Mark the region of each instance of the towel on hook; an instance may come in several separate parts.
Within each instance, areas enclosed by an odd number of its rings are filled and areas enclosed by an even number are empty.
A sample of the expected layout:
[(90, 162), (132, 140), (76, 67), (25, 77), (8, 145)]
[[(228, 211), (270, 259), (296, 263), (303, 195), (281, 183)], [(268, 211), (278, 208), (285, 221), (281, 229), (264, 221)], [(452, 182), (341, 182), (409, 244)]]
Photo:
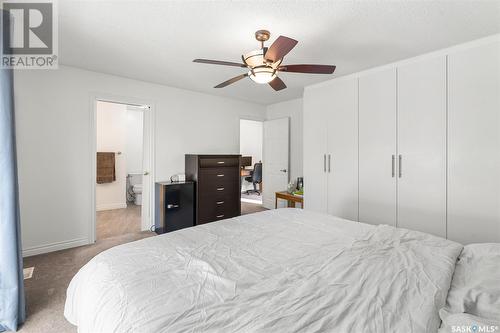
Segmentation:
[(99, 184), (110, 183), (116, 181), (115, 160), (115, 152), (97, 152), (97, 163), (96, 182)]

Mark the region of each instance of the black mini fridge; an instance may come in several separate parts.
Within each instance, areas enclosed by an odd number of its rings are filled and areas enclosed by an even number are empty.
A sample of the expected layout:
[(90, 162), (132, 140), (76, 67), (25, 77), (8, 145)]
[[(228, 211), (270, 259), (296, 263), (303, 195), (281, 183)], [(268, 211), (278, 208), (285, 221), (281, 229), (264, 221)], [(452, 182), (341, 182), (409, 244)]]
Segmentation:
[(169, 182), (160, 182), (156, 183), (155, 193), (156, 201), (155, 207), (156, 211), (155, 218), (155, 232), (158, 234), (179, 230), (185, 228), (194, 226), (195, 216), (195, 195), (195, 183), (190, 181), (182, 182)]

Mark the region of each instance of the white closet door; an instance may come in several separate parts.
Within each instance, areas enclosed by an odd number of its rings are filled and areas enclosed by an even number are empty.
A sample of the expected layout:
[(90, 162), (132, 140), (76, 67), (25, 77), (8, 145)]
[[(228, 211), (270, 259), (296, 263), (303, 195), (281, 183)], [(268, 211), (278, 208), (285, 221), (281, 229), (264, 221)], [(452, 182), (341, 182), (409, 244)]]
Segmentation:
[(392, 164), (396, 157), (396, 69), (388, 69), (365, 75), (359, 78), (359, 221), (374, 224), (381, 224), (396, 225), (396, 171)]
[(398, 192), (397, 226), (429, 233), (446, 238), (446, 57), (442, 56), (409, 64), (398, 68)]
[(358, 166), (357, 162), (358, 148), (357, 114), (358, 110), (358, 94), (357, 88), (358, 82), (356, 78), (351, 79), (340, 79), (335, 81), (331, 88), (329, 95), (330, 102), (328, 112), (328, 126), (327, 130), (328, 144), (327, 169), (328, 173), (328, 212), (329, 214), (356, 221), (358, 220)]
[(303, 112), (303, 161), (304, 183), (304, 208), (310, 210), (327, 213), (327, 175), (326, 170), (327, 138), (327, 118), (326, 113), (330, 108), (331, 103), (330, 96), (330, 85), (305, 89), (303, 100), (304, 105)]
[(488, 44), (448, 55), (448, 214), (448, 238), (462, 243), (483, 242), (500, 242), (500, 42), (496, 41)]

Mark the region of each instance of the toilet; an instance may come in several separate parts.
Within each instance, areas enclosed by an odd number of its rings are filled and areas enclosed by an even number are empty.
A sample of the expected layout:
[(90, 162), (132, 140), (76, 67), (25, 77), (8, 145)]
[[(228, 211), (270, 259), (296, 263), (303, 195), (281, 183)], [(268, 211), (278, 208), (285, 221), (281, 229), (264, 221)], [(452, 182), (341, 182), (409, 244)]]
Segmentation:
[(131, 173), (129, 174), (128, 175), (128, 191), (133, 193), (134, 200), (134, 204), (137, 205), (142, 205), (142, 177), (143, 175), (139, 173)]
[(142, 205), (142, 184), (135, 184), (137, 185), (133, 185), (132, 189), (135, 196), (135, 197), (134, 201), (135, 205)]

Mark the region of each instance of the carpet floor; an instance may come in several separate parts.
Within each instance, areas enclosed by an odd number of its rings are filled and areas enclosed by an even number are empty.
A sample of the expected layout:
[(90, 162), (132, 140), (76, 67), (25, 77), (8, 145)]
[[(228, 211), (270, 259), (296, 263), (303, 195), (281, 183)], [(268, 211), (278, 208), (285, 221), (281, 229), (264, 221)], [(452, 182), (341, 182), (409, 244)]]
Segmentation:
[[(32, 278), (25, 280), (25, 288), (27, 307), (27, 320), (18, 332), (25, 333), (71, 333), (77, 331), (75, 327), (65, 320), (63, 313), (67, 286), (78, 270), (97, 254), (114, 246), (156, 235), (151, 232), (137, 232), (118, 234), (110, 231), (104, 227), (101, 236), (112, 234), (116, 236), (98, 239), (95, 244), (24, 258), (24, 267), (35, 267)], [(247, 203), (242, 203), (242, 215), (267, 210), (261, 205)], [(114, 216), (121, 216), (117, 212)]]
[(141, 228), (141, 206), (138, 206), (132, 203), (128, 203), (127, 208), (121, 209), (98, 211), (96, 214), (96, 239), (98, 240), (121, 235), (140, 232)]

